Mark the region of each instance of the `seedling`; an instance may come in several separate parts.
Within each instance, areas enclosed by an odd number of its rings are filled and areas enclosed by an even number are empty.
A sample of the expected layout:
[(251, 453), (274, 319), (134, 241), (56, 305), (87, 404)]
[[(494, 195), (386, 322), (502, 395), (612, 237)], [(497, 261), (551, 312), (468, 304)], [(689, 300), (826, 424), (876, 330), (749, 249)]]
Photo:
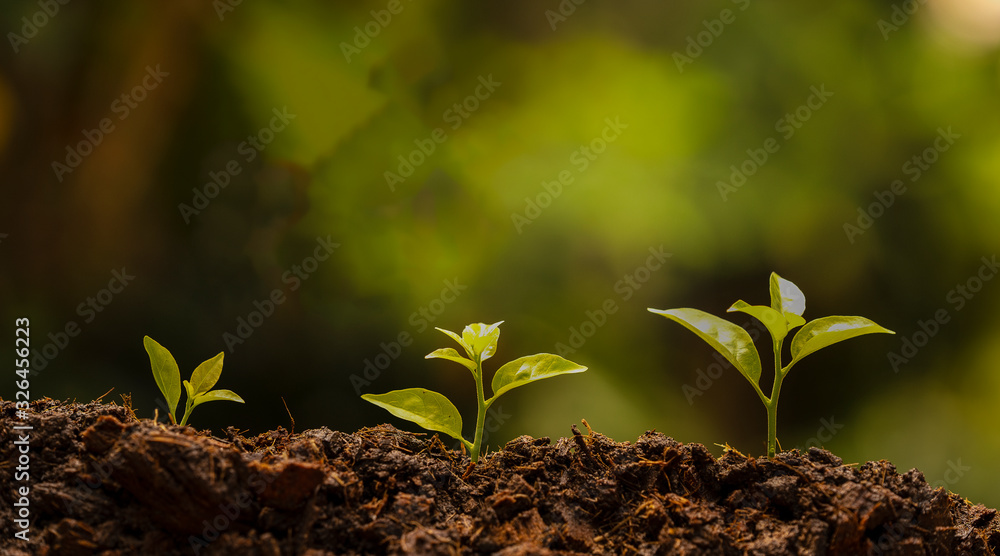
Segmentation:
[[(192, 410), (200, 404), (211, 401), (224, 400), (244, 403), (243, 399), (232, 391), (223, 389), (210, 390), (219, 379), (223, 365), (224, 352), (221, 352), (214, 357), (202, 363), (193, 371), (190, 381), (184, 379), (183, 384), (187, 394), (185, 411), (179, 425), (186, 425)], [(168, 404), (170, 421), (176, 424), (176, 410), (181, 394), (181, 384), (179, 368), (172, 354), (165, 348), (148, 336), (144, 336), (143, 342), (149, 358), (156, 383)]]
[[(723, 355), (751, 384), (766, 408), (768, 418), (767, 457), (774, 457), (776, 449), (776, 415), (779, 394), (783, 380), (793, 366), (806, 356), (820, 349), (847, 339), (870, 333), (895, 333), (863, 317), (851, 316), (831, 316), (819, 318), (807, 323), (802, 316), (805, 308), (805, 296), (796, 285), (772, 272), (770, 276), (770, 290), (771, 306), (752, 306), (739, 299), (727, 312), (739, 311), (753, 316), (764, 324), (773, 340), (775, 376), (770, 397), (765, 396), (759, 385), (762, 369), (759, 354), (746, 330), (728, 321), (696, 309), (685, 308), (665, 310), (647, 309), (675, 321), (692, 331)], [(790, 349), (792, 358), (787, 366), (781, 367), (781, 352), (784, 338), (790, 330), (802, 326), (792, 340)]]
[(413, 422), (426, 429), (441, 432), (461, 441), (470, 454), (473, 463), (478, 461), (483, 437), (485, 419), (488, 408), (503, 394), (513, 389), (532, 382), (564, 374), (584, 372), (587, 368), (553, 354), (543, 353), (519, 358), (505, 364), (497, 370), (492, 381), (493, 396), (485, 400), (484, 393), (482, 363), (495, 354), (502, 321), (491, 325), (479, 323), (466, 326), (461, 336), (453, 332), (439, 328), (438, 330), (454, 339), (465, 351), (466, 357), (453, 348), (441, 348), (429, 354), (424, 358), (441, 358), (461, 364), (473, 374), (477, 390), (478, 412), (474, 442), (469, 442), (462, 437), (462, 418), (456, 407), (442, 394), (422, 388), (410, 388), (392, 391), (382, 394), (364, 394), (362, 398), (385, 409), (397, 417)]

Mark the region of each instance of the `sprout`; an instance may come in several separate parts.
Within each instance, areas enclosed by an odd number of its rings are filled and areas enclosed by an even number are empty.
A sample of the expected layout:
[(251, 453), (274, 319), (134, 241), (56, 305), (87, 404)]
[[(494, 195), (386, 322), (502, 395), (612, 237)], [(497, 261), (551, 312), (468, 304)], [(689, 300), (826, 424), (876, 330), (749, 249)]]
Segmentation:
[(462, 437), (462, 419), (456, 407), (442, 394), (422, 388), (410, 388), (392, 391), (382, 394), (364, 394), (362, 398), (385, 409), (397, 417), (413, 422), (426, 429), (444, 433), (460, 441), (470, 453), (473, 463), (479, 459), (487, 410), (503, 394), (513, 389), (529, 383), (563, 374), (583, 372), (586, 368), (556, 355), (544, 353), (519, 358), (505, 364), (496, 371), (492, 383), (493, 396), (486, 400), (484, 395), (482, 362), (493, 356), (496, 351), (502, 321), (491, 325), (479, 323), (466, 326), (461, 336), (453, 332), (437, 328), (452, 338), (466, 351), (464, 356), (453, 348), (441, 348), (429, 354), (425, 358), (442, 358), (461, 364), (473, 374), (477, 390), (478, 413), (474, 442), (469, 442)]
[[(771, 306), (752, 306), (739, 299), (727, 312), (741, 311), (755, 317), (763, 323), (773, 338), (775, 373), (771, 396), (765, 396), (759, 385), (762, 369), (759, 355), (747, 331), (728, 321), (696, 309), (685, 308), (665, 310), (647, 309), (675, 321), (692, 331), (723, 355), (751, 384), (766, 408), (768, 417), (767, 457), (774, 457), (776, 449), (776, 412), (782, 381), (794, 365), (806, 356), (822, 348), (847, 339), (870, 333), (895, 333), (863, 317), (851, 316), (827, 316), (808, 322), (802, 317), (805, 307), (805, 296), (796, 285), (772, 272), (770, 279)], [(792, 359), (787, 366), (781, 367), (781, 351), (784, 339), (791, 329), (802, 326), (791, 342)]]
[[(219, 379), (223, 365), (224, 352), (221, 352), (214, 357), (202, 363), (193, 371), (190, 381), (184, 379), (183, 384), (187, 394), (185, 412), (179, 424), (186, 425), (192, 410), (200, 404), (211, 401), (224, 400), (245, 403), (242, 398), (230, 390), (210, 390)], [(156, 383), (167, 402), (171, 421), (176, 424), (176, 410), (181, 394), (180, 387), (181, 383), (178, 365), (170, 352), (148, 336), (144, 336), (143, 342), (149, 358)]]

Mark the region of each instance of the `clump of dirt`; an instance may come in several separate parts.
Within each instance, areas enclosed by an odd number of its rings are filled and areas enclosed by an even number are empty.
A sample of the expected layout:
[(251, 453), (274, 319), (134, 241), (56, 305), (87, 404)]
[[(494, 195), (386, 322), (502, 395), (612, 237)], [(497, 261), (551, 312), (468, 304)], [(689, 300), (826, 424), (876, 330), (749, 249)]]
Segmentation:
[[(471, 466), (468, 458), (448, 450), (435, 436), (407, 433), (385, 425), (350, 434), (321, 428), (294, 435), (280, 428), (248, 439), (230, 427), (220, 439), (194, 429), (137, 420), (128, 407), (102, 403), (76, 404), (45, 399), (33, 402), (30, 416), (30, 481), (15, 483), (16, 440), (14, 403), (0, 401), (0, 456), (2, 554), (149, 554), (327, 555), (332, 554), (806, 554), (810, 555), (901, 554), (993, 554), (1000, 550), (1000, 518), (996, 511), (928, 485), (917, 469), (901, 474), (885, 460), (850, 467), (828, 451), (784, 452), (772, 460), (746, 457), (731, 449), (717, 459), (702, 445), (681, 443), (651, 431), (632, 443), (618, 443), (596, 432), (559, 439), (520, 437)], [(14, 539), (14, 488), (30, 485), (30, 542)]]

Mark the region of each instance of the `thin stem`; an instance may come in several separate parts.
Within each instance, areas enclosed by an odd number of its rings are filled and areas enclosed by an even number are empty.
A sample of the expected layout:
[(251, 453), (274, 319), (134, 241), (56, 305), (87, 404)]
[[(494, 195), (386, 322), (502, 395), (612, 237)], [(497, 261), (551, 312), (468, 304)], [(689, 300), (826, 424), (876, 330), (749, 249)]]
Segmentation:
[(483, 436), (485, 419), (487, 408), (484, 393), (482, 364), (477, 356), (477, 368), (475, 374), (477, 393), (478, 412), (475, 437), (471, 451), (471, 460), (476, 463), (479, 457)]
[(767, 450), (767, 454), (769, 458), (774, 458), (776, 451), (776, 435), (777, 405), (782, 381), (784, 377), (781, 366), (781, 354), (782, 340), (773, 341), (774, 351), (775, 373), (771, 396), (766, 406), (768, 417)]
[(191, 412), (192, 408), (192, 402), (190, 398), (186, 400), (185, 407), (185, 412), (180, 423), (180, 426), (185, 426), (187, 422)]

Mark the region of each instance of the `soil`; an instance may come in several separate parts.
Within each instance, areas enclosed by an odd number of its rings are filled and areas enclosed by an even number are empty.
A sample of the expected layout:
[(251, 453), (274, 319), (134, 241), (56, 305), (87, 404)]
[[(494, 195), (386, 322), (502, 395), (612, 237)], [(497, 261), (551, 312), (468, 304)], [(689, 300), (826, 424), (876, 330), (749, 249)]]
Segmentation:
[[(322, 428), (293, 434), (281, 428), (248, 438), (230, 427), (219, 438), (188, 428), (135, 419), (126, 397), (124, 406), (105, 403), (78, 404), (44, 399), (32, 403), (28, 482), (15, 482), (18, 431), (13, 402), (0, 402), (0, 524), (0, 554), (87, 555), (233, 554), (250, 555), (407, 554), (806, 554), (810, 555), (885, 554), (993, 554), (1000, 551), (1000, 517), (996, 511), (927, 484), (917, 469), (901, 474), (886, 460), (848, 466), (827, 450), (787, 451), (772, 459), (747, 457), (729, 448), (718, 460), (701, 444), (682, 444), (654, 431), (632, 442), (619, 443), (591, 430), (557, 440), (521, 436), (471, 466), (467, 456), (448, 450), (435, 436), (404, 432), (387, 425), (346, 433)], [(15, 539), (15, 488), (30, 486), (30, 542)]]

